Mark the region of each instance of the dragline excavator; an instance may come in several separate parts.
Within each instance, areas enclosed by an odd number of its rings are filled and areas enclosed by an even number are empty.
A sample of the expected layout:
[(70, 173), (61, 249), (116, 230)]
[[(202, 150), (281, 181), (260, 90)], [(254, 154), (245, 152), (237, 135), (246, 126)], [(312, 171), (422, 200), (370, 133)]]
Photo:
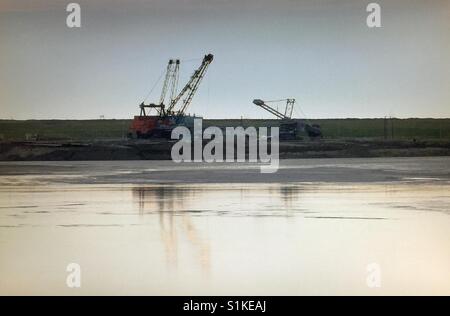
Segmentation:
[[(189, 127), (193, 124), (193, 117), (185, 115), (186, 111), (192, 100), (210, 64), (213, 60), (213, 54), (204, 55), (201, 65), (195, 71), (181, 91), (177, 95), (177, 89), (179, 74), (180, 60), (176, 59), (169, 60), (167, 67), (161, 95), (158, 103), (140, 104), (140, 115), (134, 117), (130, 130), (129, 136), (138, 138), (161, 137), (170, 138), (172, 130), (177, 126), (183, 125)], [(158, 115), (149, 115), (150, 109), (155, 109)], [(165, 100), (170, 89), (169, 97), (167, 101)]]
[[(319, 125), (306, 123), (301, 120), (297, 119), (292, 119), (292, 114), (296, 100), (291, 98), (292, 99), (287, 99), (265, 101), (258, 99), (253, 100), (254, 104), (264, 109), (275, 116), (282, 121), (280, 121), (280, 125), (279, 136), (280, 140), (285, 140), (296, 139), (302, 131), (306, 133), (310, 139), (322, 138), (322, 133)], [(272, 106), (271, 106), (266, 103), (272, 103), (274, 102), (286, 102), (284, 113), (280, 112)]]

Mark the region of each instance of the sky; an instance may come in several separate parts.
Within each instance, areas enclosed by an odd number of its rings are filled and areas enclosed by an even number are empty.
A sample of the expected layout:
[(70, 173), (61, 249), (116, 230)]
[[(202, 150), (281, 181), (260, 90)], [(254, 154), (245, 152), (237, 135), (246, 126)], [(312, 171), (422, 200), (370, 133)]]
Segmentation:
[[(297, 99), (296, 117), (318, 118), (431, 117), (437, 118), (450, 117), (450, 0), (380, 0), (382, 28), (368, 28), (366, 6), (372, 1), (350, 0), (92, 0), (77, 1), (81, 8), (81, 28), (67, 28), (66, 23), (66, 5), (72, 1), (54, 0), (0, 0), (0, 119), (71, 119), (130, 118), (140, 112), (138, 107), (165, 69), (168, 59), (181, 58), (180, 89), (199, 65), (204, 54), (214, 53), (214, 59), (187, 112), (209, 118), (272, 118), (271, 114), (252, 104), (254, 98), (266, 100), (292, 98)], [(154, 102), (160, 99), (161, 81), (145, 101)]]

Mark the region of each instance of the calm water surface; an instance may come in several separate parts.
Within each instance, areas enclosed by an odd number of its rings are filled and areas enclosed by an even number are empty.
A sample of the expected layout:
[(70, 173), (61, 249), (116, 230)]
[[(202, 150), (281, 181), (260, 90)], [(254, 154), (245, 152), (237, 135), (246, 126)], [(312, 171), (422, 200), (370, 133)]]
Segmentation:
[[(404, 174), (404, 181), (380, 182), (339, 182), (324, 181), (277, 183), (132, 183), (93, 181), (108, 172), (108, 163), (93, 164), (83, 172), (72, 172), (70, 168), (60, 171), (60, 163), (39, 163), (38, 173), (34, 164), (10, 165), (0, 178), (0, 294), (60, 294), (67, 295), (92, 294), (209, 295), (390, 294), (450, 294), (450, 185), (448, 180)], [(66, 266), (72, 262), (80, 264), (82, 273), (82, 288), (72, 289), (66, 286)], [(381, 287), (372, 288), (367, 285), (367, 266), (373, 263), (380, 267)], [(135, 172), (127, 163), (113, 162), (109, 171), (125, 174)]]

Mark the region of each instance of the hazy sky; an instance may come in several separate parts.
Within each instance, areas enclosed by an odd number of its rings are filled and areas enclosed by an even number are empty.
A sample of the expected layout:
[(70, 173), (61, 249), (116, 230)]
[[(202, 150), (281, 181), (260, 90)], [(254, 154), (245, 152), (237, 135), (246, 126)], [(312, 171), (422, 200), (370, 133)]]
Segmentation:
[[(66, 25), (66, 5), (73, 1), (51, 0), (0, 0), (0, 118), (98, 118), (101, 114), (108, 118), (129, 118), (138, 113), (138, 105), (161, 75), (169, 58), (181, 58), (181, 84), (186, 81), (205, 53), (213, 53), (215, 57), (188, 112), (211, 118), (267, 118), (272, 116), (251, 103), (254, 98), (271, 99), (294, 97), (308, 118), (348, 117), (450, 117), (450, 0), (400, 0), (376, 1), (381, 5), (382, 28), (371, 29), (366, 26), (366, 5), (372, 1), (348, 0), (140, 0), (100, 0), (78, 1), (81, 6), (82, 27), (69, 29)], [(147, 100), (155, 102), (159, 99), (161, 83)]]

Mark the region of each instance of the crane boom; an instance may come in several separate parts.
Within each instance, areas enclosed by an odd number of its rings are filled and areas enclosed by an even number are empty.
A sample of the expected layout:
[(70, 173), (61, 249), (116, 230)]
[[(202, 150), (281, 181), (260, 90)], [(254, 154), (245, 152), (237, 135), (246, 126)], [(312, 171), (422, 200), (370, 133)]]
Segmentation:
[[(262, 108), (281, 119), (291, 119), (294, 103), (295, 105), (295, 99), (286, 99), (270, 101), (264, 101), (260, 99), (256, 99), (252, 102), (256, 105)], [(286, 101), (286, 105), (285, 112), (284, 114), (272, 107), (267, 104), (269, 102), (277, 102), (280, 101)]]
[[(177, 88), (179, 77), (180, 59), (170, 59), (167, 66), (160, 98), (158, 104), (153, 103), (145, 104), (144, 102), (147, 96), (139, 106), (140, 112), (139, 116), (135, 116), (130, 127), (129, 137), (144, 138), (157, 137), (170, 138), (173, 130), (178, 126), (185, 126), (192, 129), (194, 124), (194, 119), (184, 115), (187, 108), (190, 104), (213, 58), (213, 54), (207, 54), (204, 57), (200, 66), (195, 71), (181, 91), (177, 94)], [(146, 109), (155, 109), (158, 115), (148, 115), (151, 113), (146, 113)], [(150, 90), (149, 95), (153, 89), (163, 76), (161, 75), (154, 87)], [(184, 101), (180, 102), (181, 98)]]
[[(183, 115), (191, 102), (193, 97), (197, 90), (201, 81), (204, 76), (209, 65), (213, 59), (213, 54), (209, 54), (205, 55), (201, 64), (191, 77), (187, 84), (185, 86), (180, 92), (172, 101), (169, 107), (167, 108), (166, 113), (170, 115), (172, 114)], [(174, 108), (179, 101), (185, 94), (186, 96), (183, 101), (183, 103), (178, 111), (174, 111)]]
[(161, 94), (160, 99), (158, 104), (153, 103), (145, 104), (144, 101), (139, 105), (140, 109), (140, 116), (146, 116), (147, 114), (144, 108), (155, 108), (157, 112), (161, 115), (165, 113), (165, 101), (168, 90), (170, 86), (171, 93), (170, 91), (170, 97), (169, 104), (171, 103), (175, 96), (176, 91), (178, 82), (179, 75), (179, 71), (180, 59), (170, 59), (167, 65), (165, 77)]
[(170, 85), (171, 90), (170, 95), (170, 102), (172, 101), (175, 95), (179, 74), (179, 69), (180, 61), (179, 59), (173, 60), (175, 59), (170, 59), (167, 66), (166, 74), (165, 79), (163, 85), (162, 92), (160, 98), (159, 104), (164, 104), (167, 92), (168, 91)]

